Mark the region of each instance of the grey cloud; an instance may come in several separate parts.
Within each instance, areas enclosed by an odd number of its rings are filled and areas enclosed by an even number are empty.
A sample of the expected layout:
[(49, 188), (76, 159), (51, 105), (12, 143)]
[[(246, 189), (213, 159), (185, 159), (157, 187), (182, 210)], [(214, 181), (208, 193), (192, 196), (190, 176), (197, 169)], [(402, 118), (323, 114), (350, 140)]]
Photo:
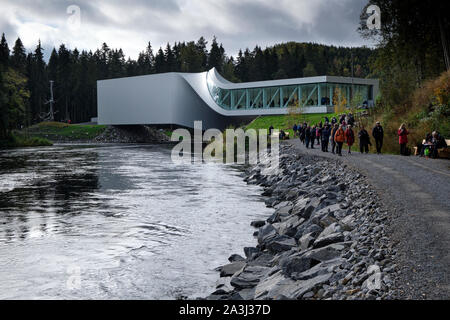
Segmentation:
[[(66, 7), (73, 4), (80, 6), (82, 13), (82, 23), (88, 24), (92, 34), (86, 34), (86, 38), (100, 46), (102, 42), (114, 39), (118, 29), (130, 35), (130, 39), (151, 41), (155, 49), (169, 42), (197, 40), (201, 35), (210, 40), (214, 34), (223, 44), (229, 55), (235, 55), (239, 49), (252, 48), (257, 44), (263, 47), (286, 41), (314, 42), (337, 45), (371, 45), (360, 37), (356, 30), (358, 26), (360, 12), (368, 0), (317, 0), (316, 12), (317, 16), (313, 23), (299, 23), (301, 14), (310, 14), (299, 12), (299, 20), (288, 8), (280, 6), (275, 8), (269, 1), (228, 1), (209, 3), (218, 6), (218, 10), (227, 23), (239, 26), (239, 32), (216, 24), (212, 18), (207, 25), (187, 20), (190, 15), (183, 11), (187, 0), (131, 0), (127, 1), (113, 0), (107, 2), (108, 6), (112, 6), (124, 16), (123, 20), (108, 16), (102, 9), (98, 1), (78, 0), (19, 0), (10, 3), (17, 8), (17, 20), (25, 22), (33, 19), (58, 28), (67, 18)], [(17, 31), (8, 16), (0, 16), (0, 32), (6, 32), (10, 44), (17, 36)], [(181, 19), (186, 27), (179, 31), (172, 19)], [(137, 53), (123, 47), (125, 53), (134, 57)], [(96, 34), (106, 34), (107, 39), (97, 39)], [(86, 47), (78, 49), (96, 50), (96, 48)], [(133, 22), (128, 22), (131, 17)]]

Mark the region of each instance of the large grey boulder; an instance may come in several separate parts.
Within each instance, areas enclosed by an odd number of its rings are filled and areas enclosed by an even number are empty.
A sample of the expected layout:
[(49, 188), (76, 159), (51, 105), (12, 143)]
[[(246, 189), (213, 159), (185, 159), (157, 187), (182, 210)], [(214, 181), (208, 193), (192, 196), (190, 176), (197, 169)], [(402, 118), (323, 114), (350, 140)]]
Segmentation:
[(246, 265), (245, 261), (239, 261), (235, 262), (222, 266), (220, 273), (220, 277), (227, 277), (231, 276), (241, 269)]
[(267, 220), (267, 222), (272, 224), (273, 223), (278, 222), (289, 216), (290, 212), (292, 208), (292, 205), (286, 205), (288, 206), (281, 207), (276, 210)]
[(300, 250), (304, 251), (305, 250), (309, 248), (315, 240), (314, 234), (313, 233), (309, 233), (304, 235), (299, 239), (299, 242), (298, 242)]
[(323, 228), (315, 224), (314, 224), (310, 221), (306, 221), (297, 228), (297, 232), (296, 233), (294, 236), (294, 238), (298, 239), (302, 237), (304, 235), (309, 233), (313, 233), (314, 235), (315, 236), (322, 232), (323, 230)]
[(310, 291), (316, 292), (319, 288), (325, 284), (329, 283), (329, 281), (333, 274), (331, 273), (326, 273), (307, 280), (299, 281), (296, 282), (297, 289), (293, 292), (292, 296), (297, 299), (299, 299), (306, 293)]
[(334, 217), (334, 212), (341, 210), (339, 206), (339, 204), (334, 204), (319, 209), (314, 211), (314, 212), (310, 217), (311, 221), (316, 224), (319, 224), (320, 220), (326, 215), (329, 213), (332, 213)]
[(336, 223), (333, 223), (327, 227), (319, 234), (318, 238), (325, 237), (334, 233), (337, 233), (341, 231), (341, 229), (340, 225)]
[(271, 268), (259, 266), (254, 266), (250, 265), (243, 268), (243, 269), (232, 276), (230, 283), (233, 287), (240, 289), (249, 288), (255, 287)]
[(298, 254), (296, 255), (292, 255), (284, 258), (280, 260), (279, 264), (284, 275), (290, 277), (292, 273), (300, 273), (305, 271), (309, 269), (320, 261), (316, 261), (310, 257), (304, 255)]
[(254, 300), (255, 298), (255, 289), (254, 287), (252, 288), (248, 288), (239, 290), (238, 295), (244, 300)]
[(296, 246), (296, 242), (295, 239), (287, 236), (281, 235), (283, 236), (278, 236), (272, 239), (265, 242), (265, 247), (270, 251), (274, 253), (278, 253), (284, 251), (290, 250), (292, 247)]
[(248, 265), (257, 266), (271, 267), (274, 265), (273, 261), (274, 257), (271, 253), (265, 252), (264, 252), (260, 254), (252, 260), (247, 263)]
[(310, 218), (312, 214), (318, 207), (320, 203), (320, 198), (315, 197), (310, 200), (304, 211), (300, 214), (303, 218), (308, 219)]
[(307, 205), (310, 200), (310, 198), (306, 198), (299, 198), (295, 203), (293, 208), (292, 209), (292, 214), (298, 215), (302, 215)]
[(329, 235), (323, 236), (318, 237), (314, 242), (313, 244), (313, 248), (319, 248), (324, 247), (331, 244), (336, 243), (343, 242), (345, 238), (343, 234), (339, 232), (337, 232)]
[(228, 261), (232, 263), (232, 262), (241, 261), (245, 261), (245, 258), (238, 254), (232, 254), (228, 259)]
[(255, 220), (257, 221), (252, 221), (250, 225), (256, 228), (259, 228), (265, 225), (266, 223), (265, 221), (261, 220)]
[(254, 299), (279, 299), (282, 297), (289, 297), (296, 289), (294, 281), (286, 277), (279, 271), (264, 279), (255, 287), (255, 292)]
[(290, 215), (286, 220), (276, 223), (273, 224), (274, 227), (280, 235), (287, 235), (291, 236), (295, 235), (296, 232), (298, 227), (304, 222), (304, 219), (296, 215)]
[(274, 206), (274, 209), (279, 209), (283, 207), (285, 207), (292, 206), (292, 202), (288, 201), (283, 201)]
[(278, 234), (276, 230), (271, 224), (267, 224), (259, 229), (258, 238), (258, 243), (261, 244), (262, 244), (269, 241), (277, 236), (278, 236)]
[(327, 246), (307, 251), (307, 252), (303, 253), (302, 257), (307, 259), (311, 259), (315, 261), (321, 262), (333, 259), (340, 257), (342, 253), (346, 247), (347, 244), (341, 243), (334, 243), (336, 244), (331, 244)]
[(332, 273), (338, 266), (342, 265), (345, 261), (346, 260), (341, 258), (338, 258), (334, 259), (322, 262), (307, 270), (300, 273), (296, 272), (295, 272), (291, 274), (291, 278), (295, 280), (307, 280), (323, 274)]
[(258, 248), (252, 247), (244, 247), (244, 253), (247, 259), (250, 260), (254, 259), (254, 258), (260, 254), (260, 250)]
[(338, 220), (334, 215), (333, 213), (327, 213), (326, 215), (322, 217), (318, 223), (321, 227), (325, 228), (332, 224), (337, 222)]

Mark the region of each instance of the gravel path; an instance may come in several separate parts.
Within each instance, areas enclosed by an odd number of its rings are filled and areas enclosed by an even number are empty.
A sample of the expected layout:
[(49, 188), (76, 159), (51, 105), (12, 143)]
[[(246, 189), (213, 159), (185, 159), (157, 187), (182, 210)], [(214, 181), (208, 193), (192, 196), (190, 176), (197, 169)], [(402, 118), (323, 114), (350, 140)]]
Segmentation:
[(364, 154), (354, 153), (350, 155), (343, 151), (343, 156), (339, 157), (330, 153), (324, 153), (319, 149), (311, 150), (304, 147), (298, 139), (288, 141), (296, 147), (300, 153), (329, 158), (338, 159), (355, 168), (365, 175), (380, 195), (387, 210), (392, 213), (392, 221), (390, 227), (391, 239), (397, 243), (398, 259), (397, 263), (401, 271), (400, 278), (396, 280), (396, 285), (400, 291), (399, 299), (450, 299), (450, 170), (450, 160), (428, 159), (411, 156), (407, 157), (388, 155)]

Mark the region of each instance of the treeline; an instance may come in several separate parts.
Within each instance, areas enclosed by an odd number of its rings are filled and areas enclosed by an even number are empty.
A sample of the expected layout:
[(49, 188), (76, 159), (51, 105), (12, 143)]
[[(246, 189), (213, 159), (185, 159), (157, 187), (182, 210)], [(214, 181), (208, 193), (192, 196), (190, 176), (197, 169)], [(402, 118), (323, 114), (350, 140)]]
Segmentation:
[(410, 133), (409, 142), (414, 145), (420, 144), (427, 134), (437, 131), (446, 138), (450, 137), (450, 19), (448, 13), (448, 1), (440, 0), (414, 0), (406, 1), (384, 0), (370, 0), (367, 5), (377, 5), (381, 11), (381, 28), (370, 30), (366, 27), (367, 15), (365, 7), (361, 13), (361, 22), (359, 30), (363, 36), (377, 40), (379, 47), (373, 61), (373, 73), (371, 77), (380, 78), (380, 97), (373, 115), (373, 121), (382, 121), (385, 131), (385, 148), (391, 152), (398, 152), (398, 140), (397, 131), (401, 123), (405, 123)]
[[(448, 1), (442, 0), (413, 0), (407, 1), (385, 0), (370, 0), (361, 13), (361, 20), (359, 30), (363, 37), (371, 38), (379, 42), (379, 47), (373, 61), (373, 76), (382, 79), (380, 86), (383, 98), (381, 102), (390, 107), (403, 105), (409, 103), (413, 92), (422, 86), (425, 81), (436, 78), (443, 72), (450, 69), (450, 44), (449, 40), (450, 26), (450, 17), (448, 13)], [(377, 5), (381, 11), (381, 28), (369, 30), (366, 24), (368, 16), (366, 9), (368, 5)]]
[(177, 42), (164, 48), (159, 48), (155, 53), (150, 43), (139, 55), (136, 60), (126, 58), (122, 49), (112, 49), (105, 43), (96, 52), (75, 49), (70, 51), (64, 44), (52, 50), (48, 63), (43, 59), (43, 49), (39, 43), (33, 52), (27, 53), (20, 39), (16, 41), (11, 51), (3, 34), (0, 45), (0, 63), (2, 70), (15, 74), (25, 85), (24, 106), (21, 107), (20, 120), (9, 118), (7, 128), (33, 124), (49, 117), (49, 102), (50, 97), (49, 80), (54, 81), (53, 91), (54, 97), (54, 120), (78, 122), (88, 121), (97, 115), (96, 81), (102, 79), (152, 74), (168, 72), (203, 72), (214, 67), (227, 79), (234, 82), (240, 82), (324, 75), (352, 76), (352, 62), (354, 77), (365, 77), (370, 73), (369, 60), (375, 51), (367, 48), (346, 48), (307, 43), (297, 43), (293, 42), (277, 45), (263, 49), (257, 45), (252, 51), (248, 49), (239, 52), (236, 58), (227, 55), (222, 45), (214, 37), (209, 47), (207, 41), (202, 37), (196, 42)]

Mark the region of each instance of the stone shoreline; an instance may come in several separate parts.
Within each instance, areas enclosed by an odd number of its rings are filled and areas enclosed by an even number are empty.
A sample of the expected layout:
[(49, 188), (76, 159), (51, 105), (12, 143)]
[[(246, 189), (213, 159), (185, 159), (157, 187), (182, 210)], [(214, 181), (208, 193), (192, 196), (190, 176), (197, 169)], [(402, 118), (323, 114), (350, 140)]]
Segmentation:
[(59, 136), (58, 135), (52, 136), (48, 135), (44, 137), (51, 140), (55, 143), (78, 143), (97, 144), (120, 143), (141, 143), (164, 144), (173, 144), (168, 136), (158, 129), (152, 127), (141, 125), (143, 126), (107, 126), (103, 132), (93, 138), (75, 139), (71, 137)]
[(258, 243), (255, 247), (244, 247), (245, 257), (235, 254), (229, 257), (230, 264), (218, 268), (221, 277), (216, 286), (216, 290), (205, 299), (211, 300), (292, 299), (330, 299), (334, 300), (351, 299), (396, 299), (398, 295), (395, 285), (398, 269), (395, 260), (396, 250), (386, 231), (390, 218), (387, 211), (383, 210), (377, 194), (370, 186), (364, 176), (337, 160), (300, 156), (291, 145), (280, 145), (280, 173), (275, 175), (263, 175), (264, 164), (259, 164), (247, 170), (245, 174), (245, 181), (264, 187), (263, 195), (267, 197), (266, 205), (275, 209), (274, 213), (265, 221), (253, 221), (252, 226), (259, 229), (254, 233)]

